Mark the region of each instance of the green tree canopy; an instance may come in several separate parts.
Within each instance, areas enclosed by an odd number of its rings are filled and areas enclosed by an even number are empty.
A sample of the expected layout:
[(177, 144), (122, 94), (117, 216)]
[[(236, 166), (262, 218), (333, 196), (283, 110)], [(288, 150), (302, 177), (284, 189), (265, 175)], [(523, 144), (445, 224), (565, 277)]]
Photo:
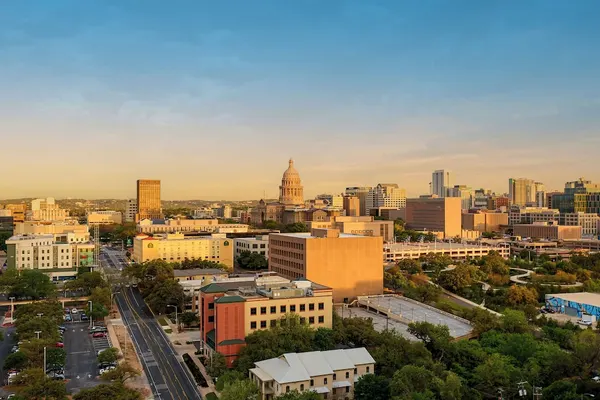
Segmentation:
[(37, 269), (25, 270), (21, 271), (14, 284), (9, 291), (9, 297), (13, 296), (19, 298), (30, 298), (34, 300), (44, 299), (54, 297), (57, 295), (56, 288), (47, 275)]
[(109, 363), (116, 362), (119, 356), (119, 350), (116, 348), (112, 347), (102, 351), (98, 356), (98, 363)]
[(321, 400), (322, 396), (316, 393), (311, 391), (305, 391), (301, 393), (295, 390), (288, 393), (275, 397), (276, 400)]
[(135, 390), (118, 383), (111, 384), (103, 384), (90, 388), (82, 390), (73, 397), (73, 400), (104, 400), (108, 399), (113, 400), (142, 400), (143, 397), (141, 393)]
[(241, 252), (239, 256), (236, 257), (236, 261), (237, 265), (244, 269), (253, 270), (262, 270), (268, 268), (268, 262), (265, 256), (261, 254), (251, 252), (246, 250)]
[(252, 381), (248, 379), (244, 379), (242, 380), (236, 380), (229, 384), (225, 385), (224, 389), (222, 390), (220, 400), (258, 400), (258, 389)]
[(187, 327), (189, 327), (194, 324), (197, 324), (199, 321), (199, 315), (194, 312), (190, 311), (186, 311), (178, 315), (179, 322), (183, 324)]
[(355, 400), (388, 400), (390, 397), (388, 380), (384, 377), (373, 374), (367, 374), (360, 377), (356, 383), (354, 389), (354, 396)]
[(41, 368), (31, 368), (25, 370), (18, 374), (15, 383), (19, 385), (24, 385), (23, 389), (20, 393), (21, 396), (29, 400), (65, 400), (67, 397), (67, 392), (64, 380), (62, 381), (52, 380), (46, 376)]
[(167, 313), (170, 309), (167, 305), (175, 305), (180, 309), (183, 307), (185, 296), (183, 289), (179, 283), (172, 279), (157, 281), (153, 286), (152, 291), (145, 291), (145, 299), (148, 306), (155, 312), (161, 314)]
[(27, 355), (23, 351), (18, 351), (11, 354), (6, 357), (4, 361), (3, 368), (5, 371), (14, 369), (21, 370), (27, 366), (29, 362)]
[(137, 377), (141, 375), (140, 371), (136, 369), (128, 363), (124, 362), (119, 364), (113, 369), (106, 372), (100, 376), (101, 379), (107, 381), (114, 381), (123, 384), (128, 380)]

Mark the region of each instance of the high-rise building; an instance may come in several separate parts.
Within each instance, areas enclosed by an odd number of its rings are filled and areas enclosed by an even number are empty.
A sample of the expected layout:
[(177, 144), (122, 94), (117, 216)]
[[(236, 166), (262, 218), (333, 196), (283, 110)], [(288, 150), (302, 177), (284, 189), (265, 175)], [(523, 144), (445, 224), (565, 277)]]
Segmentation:
[(125, 221), (128, 222), (134, 222), (138, 211), (137, 206), (137, 200), (135, 199), (128, 199), (127, 201), (125, 215)]
[(431, 194), (437, 195), (439, 197), (446, 197), (448, 189), (453, 186), (453, 174), (449, 171), (441, 170), (437, 170), (432, 173)]
[(346, 216), (360, 216), (360, 200), (358, 196), (344, 196), (343, 201), (343, 208), (345, 211)]
[(559, 209), (561, 213), (570, 213), (579, 212), (600, 214), (600, 184), (595, 184), (588, 180), (584, 180), (584, 178), (580, 178), (579, 180), (565, 183), (564, 193), (553, 196), (552, 201), (552, 207)]
[(443, 232), (445, 238), (451, 238), (462, 235), (461, 224), (461, 199), (449, 197), (442, 198), (430, 197), (422, 197), (420, 198), (408, 199), (406, 205), (406, 226), (411, 229), (431, 231), (432, 232)]
[(3, 207), (7, 210), (10, 210), (13, 218), (13, 222), (14, 224), (19, 223), (21, 223), (25, 221), (27, 206), (25, 203), (20, 203), (18, 204), (7, 204)]
[(160, 180), (137, 180), (137, 207), (136, 222), (145, 219), (162, 219), (163, 217), (161, 203), (161, 197), (160, 188), (161, 184)]
[(474, 201), (475, 197), (473, 189), (465, 185), (456, 185), (453, 187), (447, 189), (447, 197), (456, 197), (461, 199), (461, 208), (464, 210), (468, 210), (474, 207)]
[(358, 296), (378, 294), (383, 293), (383, 270), (382, 266), (383, 252), (383, 238), (379, 236), (365, 236), (340, 233), (339, 229), (312, 229), (310, 233), (274, 233), (269, 235), (269, 270), (289, 279), (305, 278), (309, 280), (333, 288), (334, 302), (347, 302)]
[(512, 205), (523, 206), (530, 205), (534, 205), (536, 202), (536, 186), (542, 183), (537, 183), (530, 179), (522, 178), (509, 178), (509, 197)]
[(534, 184), (535, 188), (535, 198), (534, 205), (538, 207), (547, 207), (546, 196), (546, 192), (544, 184), (539, 182), (535, 182)]
[(370, 210), (382, 207), (399, 209), (406, 207), (406, 193), (405, 189), (399, 188), (397, 184), (381, 184), (381, 183), (369, 191), (366, 201), (366, 211), (367, 215), (371, 215)]
[(348, 196), (355, 196), (359, 198), (360, 206), (360, 216), (364, 216), (368, 215), (366, 210), (367, 198), (368, 194), (373, 187), (347, 187), (344, 193)]

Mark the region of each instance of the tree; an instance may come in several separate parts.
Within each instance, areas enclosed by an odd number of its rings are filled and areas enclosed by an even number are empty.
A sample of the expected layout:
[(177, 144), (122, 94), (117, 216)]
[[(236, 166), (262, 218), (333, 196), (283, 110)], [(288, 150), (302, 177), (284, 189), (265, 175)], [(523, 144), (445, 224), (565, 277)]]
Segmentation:
[(185, 295), (182, 286), (176, 281), (172, 279), (157, 281), (153, 286), (152, 290), (146, 293), (147, 294), (145, 298), (147, 305), (155, 312), (161, 314), (167, 313), (169, 310), (168, 305), (174, 305), (181, 309), (184, 303)]
[(258, 397), (258, 389), (252, 381), (248, 379), (241, 380), (236, 380), (231, 383), (226, 385), (221, 393), (220, 400), (256, 400)]
[(103, 400), (107, 399), (116, 400), (142, 400), (143, 397), (141, 393), (135, 390), (118, 383), (112, 384), (103, 384), (90, 388), (82, 390), (73, 397), (74, 400)]
[(259, 253), (255, 253), (248, 251), (242, 251), (236, 259), (237, 265), (244, 269), (253, 270), (260, 270), (268, 268), (268, 261), (265, 256)]
[(37, 269), (25, 270), (21, 271), (14, 285), (9, 292), (9, 296), (13, 296), (21, 298), (24, 297), (28, 297), (37, 300), (54, 296), (56, 296), (56, 288), (47, 275)]
[(43, 370), (39, 368), (31, 368), (25, 370), (18, 374), (15, 383), (19, 385), (25, 385), (24, 389), (20, 393), (23, 397), (29, 400), (63, 400), (67, 398), (67, 392), (64, 380), (62, 381), (52, 380), (45, 375)]
[(3, 368), (5, 371), (14, 369), (17, 370), (21, 370), (28, 365), (29, 360), (26, 354), (21, 351), (16, 352), (11, 354), (6, 357), (4, 361)]
[(112, 347), (104, 350), (98, 355), (98, 363), (111, 363), (116, 362), (119, 356), (119, 350), (116, 348)]
[(178, 316), (179, 321), (189, 328), (191, 325), (196, 324), (199, 322), (199, 318), (197, 314), (194, 312), (189, 311), (185, 311)]
[(59, 348), (53, 347), (55, 348), (47, 348), (46, 355), (46, 362), (47, 366), (52, 367), (64, 367), (66, 363), (66, 353), (63, 348)]
[(433, 358), (437, 360), (441, 360), (446, 352), (449, 350), (452, 339), (451, 335), (450, 335), (448, 326), (444, 325), (434, 325), (428, 322), (415, 322), (410, 324), (407, 331), (424, 342), (426, 348), (431, 352)]
[(360, 377), (356, 383), (354, 389), (354, 400), (388, 400), (390, 397), (388, 380), (385, 377), (373, 374), (367, 374)]
[(53, 319), (42, 315), (44, 316), (26, 319), (18, 319), (15, 323), (17, 333), (21, 340), (29, 340), (37, 337), (36, 331), (40, 331), (39, 338), (42, 339), (46, 339), (55, 342), (59, 340), (59, 334), (56, 323)]
[(473, 376), (474, 376), (474, 380), (481, 391), (489, 393), (496, 393), (496, 389), (499, 387), (508, 387), (517, 371), (512, 364), (509, 357), (495, 353), (485, 360), (485, 362), (475, 368)]
[(529, 326), (525, 315), (522, 311), (516, 310), (511, 310), (507, 309), (502, 315), (500, 328), (504, 331), (510, 333), (525, 333), (531, 331)]
[(128, 363), (124, 362), (116, 366), (117, 367), (113, 369), (106, 372), (100, 376), (101, 379), (107, 381), (115, 381), (123, 385), (127, 380), (140, 376), (140, 371), (136, 369)]
[(9, 232), (4, 231), (0, 232), (0, 251), (5, 251), (7, 250), (6, 241), (8, 239), (12, 236), (12, 233), (10, 232)]
[(315, 392), (309, 391), (299, 392), (296, 390), (291, 391), (291, 392), (275, 397), (275, 400), (321, 400), (323, 397)]
[(406, 365), (395, 373), (390, 384), (390, 389), (392, 394), (402, 399), (410, 399), (415, 392), (417, 392), (427, 396), (426, 398), (432, 397), (433, 391), (439, 389), (440, 381), (431, 370), (421, 366), (411, 365)]
[(409, 259), (401, 259), (397, 264), (400, 270), (405, 271), (409, 274), (413, 275), (416, 274), (422, 273), (422, 269), (421, 264), (417, 260)]
[(63, 309), (60, 302), (52, 300), (43, 301), (21, 305), (15, 308), (15, 318), (19, 321), (24, 321), (40, 317), (37, 315), (42, 313), (45, 318), (49, 318), (53, 320), (55, 324), (60, 324), (63, 320)]
[(588, 377), (591, 372), (599, 368), (600, 364), (600, 337), (597, 333), (590, 329), (586, 329), (578, 333), (575, 337), (573, 345), (573, 353), (579, 361), (583, 377)]
[(566, 380), (560, 380), (554, 382), (543, 390), (542, 393), (543, 398), (546, 398), (556, 400), (577, 400), (581, 398), (577, 393), (577, 388), (576, 384), (570, 381)]
[(206, 367), (207, 373), (212, 377), (218, 377), (227, 371), (227, 363), (225, 358), (221, 353), (215, 352), (210, 358)]
[(526, 305), (538, 305), (538, 293), (534, 288), (530, 288), (523, 286), (516, 285), (512, 285), (507, 291), (506, 300), (507, 304), (511, 306)]
[(479, 275), (477, 267), (466, 264), (459, 264), (454, 269), (444, 272), (439, 275), (438, 282), (441, 286), (453, 292), (458, 292), (471, 285), (477, 280), (479, 279)]
[(179, 264), (175, 264), (174, 267), (176, 269), (180, 269), (184, 270), (189, 269), (218, 269), (226, 271), (230, 269), (227, 265), (215, 261), (200, 259), (196, 259), (185, 259)]
[(246, 378), (247, 374), (241, 372), (236, 370), (227, 370), (220, 376), (219, 376), (215, 386), (218, 391), (222, 391), (226, 385), (228, 385), (238, 380), (242, 380)]
[(315, 332), (313, 341), (314, 345), (314, 348), (320, 351), (324, 351), (331, 350), (335, 349), (335, 335), (333, 330), (331, 329), (320, 327)]
[(284, 226), (282, 230), (285, 232), (294, 233), (305, 232), (309, 232), (308, 226), (303, 223), (299, 222), (291, 224), (289, 224)]
[(445, 400), (461, 400), (463, 397), (462, 393), (463, 391), (463, 384), (461, 378), (453, 372), (449, 372), (444, 381), (441, 385), (440, 390), (440, 397)]
[(65, 285), (66, 289), (71, 290), (81, 290), (90, 293), (93, 289), (98, 288), (106, 288), (108, 285), (102, 276), (100, 272), (93, 271), (95, 272), (85, 272), (81, 274), (74, 280), (66, 282)]

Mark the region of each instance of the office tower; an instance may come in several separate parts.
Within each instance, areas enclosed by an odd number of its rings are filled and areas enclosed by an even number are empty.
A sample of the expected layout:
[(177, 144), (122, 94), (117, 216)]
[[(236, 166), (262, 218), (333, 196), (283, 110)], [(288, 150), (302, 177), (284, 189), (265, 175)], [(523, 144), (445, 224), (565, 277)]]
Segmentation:
[(536, 184), (533, 180), (524, 178), (509, 178), (509, 196), (512, 205), (522, 206), (531, 205), (535, 204), (536, 200)]
[(371, 189), (367, 195), (366, 204), (366, 209), (367, 215), (371, 215), (371, 209), (376, 209), (381, 207), (398, 209), (406, 207), (406, 193), (405, 189), (399, 188), (397, 184), (383, 184), (379, 183), (375, 188)]
[(333, 288), (334, 302), (338, 303), (350, 301), (358, 296), (366, 295), (381, 294), (383, 290), (383, 238), (379, 236), (365, 236), (340, 233), (339, 229), (312, 229), (310, 233), (274, 233), (269, 235), (269, 270), (289, 279), (305, 278), (313, 282)]
[(364, 216), (368, 215), (366, 210), (366, 206), (367, 198), (369, 191), (373, 188), (369, 187), (346, 187), (345, 194), (349, 196), (355, 196), (359, 198), (360, 206), (360, 216)]
[(137, 207), (136, 222), (145, 219), (163, 219), (161, 204), (160, 184), (160, 180), (137, 180)]
[(441, 170), (437, 170), (432, 173), (431, 194), (437, 195), (439, 197), (446, 197), (448, 189), (453, 186), (453, 174), (449, 171)]
[(127, 201), (125, 215), (125, 221), (128, 222), (134, 222), (138, 211), (137, 206), (137, 200), (135, 199), (128, 199)]
[(343, 208), (345, 211), (346, 216), (360, 216), (360, 200), (358, 196), (344, 196), (343, 199)]
[(444, 237), (451, 238), (462, 235), (461, 224), (461, 199), (449, 197), (443, 198), (438, 198), (422, 197), (420, 198), (408, 199), (406, 203), (406, 226), (410, 229), (431, 231), (432, 232), (443, 232)]
[(453, 187), (447, 189), (447, 197), (456, 197), (461, 199), (461, 208), (464, 210), (468, 210), (474, 207), (474, 202), (475, 197), (473, 189), (464, 185), (456, 185)]
[(561, 213), (568, 213), (579, 212), (600, 214), (600, 185), (592, 182), (581, 177), (579, 180), (565, 183), (564, 193), (554, 195), (552, 199), (552, 208), (558, 208)]
[(534, 200), (535, 206), (540, 207), (545, 207), (547, 206), (546, 199), (546, 192), (544, 184), (539, 182), (535, 182), (534, 184), (535, 190), (535, 198)]

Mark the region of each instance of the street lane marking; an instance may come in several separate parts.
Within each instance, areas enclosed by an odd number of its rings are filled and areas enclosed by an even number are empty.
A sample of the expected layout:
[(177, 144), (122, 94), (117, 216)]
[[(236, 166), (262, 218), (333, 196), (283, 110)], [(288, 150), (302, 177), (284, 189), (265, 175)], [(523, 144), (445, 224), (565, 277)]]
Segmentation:
[(75, 352), (71, 352), (68, 354), (87, 354), (90, 352), (88, 351), (79, 351)]

